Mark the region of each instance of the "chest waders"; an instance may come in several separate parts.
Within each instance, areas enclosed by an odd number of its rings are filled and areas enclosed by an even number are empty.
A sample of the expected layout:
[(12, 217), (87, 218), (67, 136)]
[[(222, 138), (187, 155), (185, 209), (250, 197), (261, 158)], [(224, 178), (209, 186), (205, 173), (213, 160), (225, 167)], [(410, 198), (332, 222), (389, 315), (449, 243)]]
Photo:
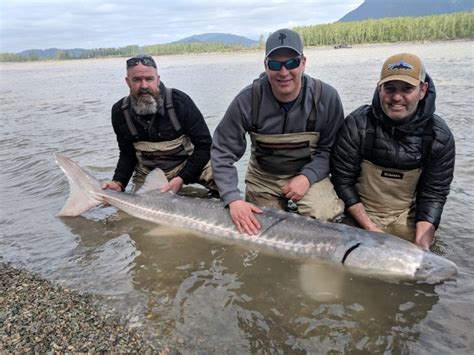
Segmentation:
[(415, 207), (417, 187), (424, 166), (428, 162), (432, 140), (432, 126), (431, 121), (426, 126), (423, 133), (422, 142), (422, 164), (418, 169), (406, 170), (391, 168), (385, 168), (372, 163), (373, 145), (375, 133), (375, 129), (370, 117), (367, 121), (367, 126), (364, 148), (364, 158), (361, 164), (361, 172), (358, 180), (356, 184), (356, 188), (366, 211), (373, 222), (383, 228), (386, 232), (408, 238), (413, 238), (415, 229)]
[[(276, 134), (264, 134), (258, 133), (258, 122), (260, 106), (260, 84), (257, 78), (252, 84), (252, 129), (250, 133), (251, 143), (251, 153), (246, 175), (246, 200), (260, 206), (282, 209), (286, 209), (288, 202), (280, 189), (307, 164), (312, 161), (317, 149), (320, 136), (320, 132), (315, 132), (317, 107), (321, 94), (321, 81), (316, 80), (316, 88), (314, 96), (314, 104), (308, 118), (305, 132)], [(312, 185), (302, 199), (296, 203), (298, 209), (298, 213), (316, 218), (332, 220), (343, 212), (343, 202), (339, 200), (329, 179), (325, 179)]]
[[(186, 161), (193, 152), (194, 147), (188, 136), (184, 134), (173, 140), (160, 142), (155, 142), (139, 140), (138, 133), (132, 118), (129, 112), (129, 97), (125, 97), (122, 102), (122, 108), (128, 128), (134, 140), (134, 145), (138, 162), (135, 168), (135, 172), (132, 179), (135, 191), (142, 185), (147, 174), (152, 170), (156, 168), (162, 169), (165, 173), (168, 179), (175, 177), (184, 166)], [(177, 133), (181, 131), (181, 125), (177, 117), (172, 100), (172, 88), (165, 88), (165, 106), (172, 124)], [(156, 114), (152, 119), (149, 126), (151, 127), (156, 117)]]

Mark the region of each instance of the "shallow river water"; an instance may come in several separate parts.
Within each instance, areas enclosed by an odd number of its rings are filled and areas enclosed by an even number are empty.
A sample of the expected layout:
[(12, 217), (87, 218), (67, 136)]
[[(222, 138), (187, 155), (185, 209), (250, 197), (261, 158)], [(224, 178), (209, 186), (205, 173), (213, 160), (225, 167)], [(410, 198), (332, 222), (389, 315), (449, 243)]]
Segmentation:
[[(458, 264), (459, 274), (455, 279), (441, 283), (391, 282), (355, 276), (278, 255), (271, 255), (246, 247), (210, 241), (189, 233), (141, 221), (123, 214), (110, 207), (95, 210), (77, 218), (56, 217), (68, 194), (68, 183), (53, 159), (53, 153), (60, 152), (72, 158), (100, 179), (111, 178), (119, 152), (110, 122), (110, 109), (113, 103), (126, 94), (124, 58), (55, 62), (0, 64), (0, 208), (0, 260), (29, 270), (78, 290), (99, 295), (107, 305), (114, 307), (132, 322), (146, 327), (183, 352), (222, 353), (303, 353), (349, 352), (466, 354), (474, 352), (474, 266), (473, 205), (474, 145), (473, 140), (474, 42), (446, 42), (438, 43), (362, 46), (349, 49), (316, 48), (307, 50), (307, 73), (331, 84), (338, 89), (347, 114), (362, 104), (370, 102), (382, 61), (389, 55), (404, 51), (416, 53), (422, 58), (437, 87), (437, 113), (444, 118), (454, 133), (457, 151), (455, 176), (433, 250)], [(156, 57), (163, 82), (186, 92), (193, 98), (213, 130), (236, 93), (260, 73), (263, 67), (263, 52)], [(243, 180), (246, 159), (239, 163), (240, 179)]]

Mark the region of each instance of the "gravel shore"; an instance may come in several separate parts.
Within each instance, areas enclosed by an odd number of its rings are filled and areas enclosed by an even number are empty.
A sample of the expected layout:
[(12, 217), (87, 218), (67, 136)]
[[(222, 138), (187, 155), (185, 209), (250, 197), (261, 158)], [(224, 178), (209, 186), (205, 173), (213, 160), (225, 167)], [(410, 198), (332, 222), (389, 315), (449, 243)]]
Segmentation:
[(157, 340), (145, 335), (145, 330), (138, 328), (131, 328), (118, 315), (100, 308), (92, 295), (83, 295), (38, 277), (26, 271), (16, 269), (4, 263), (0, 263), (0, 353), (43, 353), (86, 352), (90, 353), (101, 352), (134, 353), (157, 353), (161, 354), (174, 353)]

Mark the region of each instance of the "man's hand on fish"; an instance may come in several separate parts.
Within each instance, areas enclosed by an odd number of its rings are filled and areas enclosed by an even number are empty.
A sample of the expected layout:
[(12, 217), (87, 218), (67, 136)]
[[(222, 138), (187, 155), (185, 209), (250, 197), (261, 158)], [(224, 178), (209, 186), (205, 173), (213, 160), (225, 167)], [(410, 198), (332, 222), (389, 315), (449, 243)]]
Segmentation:
[(249, 235), (256, 235), (261, 226), (256, 217), (254, 213), (262, 213), (261, 209), (252, 204), (242, 200), (237, 200), (229, 203), (229, 208), (231, 217), (235, 225), (241, 234), (245, 233)]
[(107, 181), (109, 182), (104, 182), (102, 185), (102, 189), (109, 189), (114, 190), (120, 192), (124, 191), (123, 185), (120, 182), (116, 181)]
[(165, 185), (163, 187), (161, 190), (161, 192), (166, 192), (170, 191), (174, 193), (176, 193), (180, 191), (184, 183), (182, 178), (178, 176), (177, 176), (173, 178)]

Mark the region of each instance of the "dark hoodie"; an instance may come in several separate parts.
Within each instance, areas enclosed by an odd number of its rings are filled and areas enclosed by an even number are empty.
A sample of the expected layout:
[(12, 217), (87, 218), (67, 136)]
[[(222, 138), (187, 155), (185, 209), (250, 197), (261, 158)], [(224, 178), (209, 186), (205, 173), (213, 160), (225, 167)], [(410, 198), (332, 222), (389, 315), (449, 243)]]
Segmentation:
[[(347, 117), (338, 134), (337, 140), (332, 152), (331, 163), (332, 182), (340, 198), (344, 201), (347, 208), (361, 201), (356, 186), (361, 170), (361, 162), (365, 159), (381, 167), (409, 170), (423, 168), (418, 184), (416, 194), (416, 221), (427, 221), (438, 227), (444, 205), (448, 196), (453, 175), (455, 159), (455, 147), (453, 135), (443, 119), (435, 114), (435, 105), (436, 93), (433, 81), (427, 74), (426, 80), (429, 85), (428, 91), (424, 99), (420, 101), (415, 116), (408, 120), (400, 121), (393, 121), (384, 114), (380, 105), (378, 90), (376, 88), (371, 105), (364, 105), (354, 111)], [(367, 119), (372, 119), (375, 131), (371, 157), (365, 155), (364, 149), (367, 123)], [(430, 153), (423, 157), (423, 135), (427, 124), (432, 126), (432, 140)]]

